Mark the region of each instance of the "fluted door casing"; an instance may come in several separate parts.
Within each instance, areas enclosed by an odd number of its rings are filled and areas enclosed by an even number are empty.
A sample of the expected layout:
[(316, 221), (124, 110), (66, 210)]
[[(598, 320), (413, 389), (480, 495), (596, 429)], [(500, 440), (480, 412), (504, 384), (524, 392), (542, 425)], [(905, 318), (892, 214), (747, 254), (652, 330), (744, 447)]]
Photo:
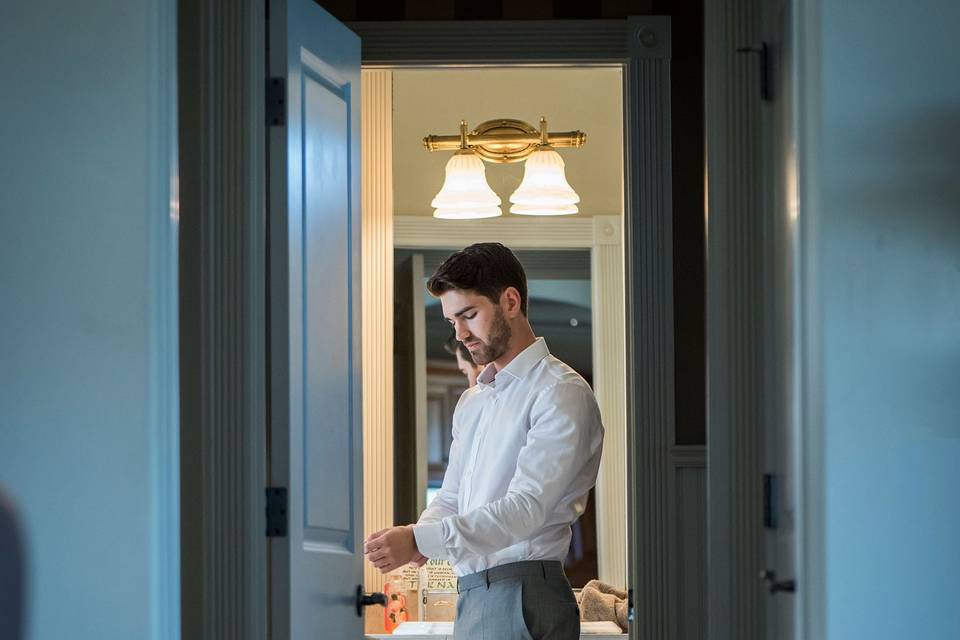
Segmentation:
[(204, 0), (193, 5), (181, 3), (179, 57), (181, 116), (181, 235), (182, 437), (183, 443), (181, 504), (183, 559), (183, 640), (258, 640), (266, 636), (267, 572), (264, 508), (266, 423), (265, 348), (265, 200), (263, 4), (248, 1)]
[(626, 443), (625, 319), (622, 220), (622, 216), (593, 216), (593, 246), (591, 252), (593, 352), (594, 387), (605, 430), (604, 448), (596, 489), (596, 512), (599, 580), (620, 586), (627, 584), (627, 530)]
[[(388, 70), (363, 70), (361, 74), (362, 160), (361, 198), (362, 232), (362, 369), (364, 373), (363, 422), (364, 506), (364, 529), (366, 535), (393, 525), (394, 478), (393, 455), (393, 295), (394, 291), (393, 240), (392, 88), (392, 72)], [(371, 563), (364, 563), (364, 580), (367, 591), (382, 591), (383, 576)]]
[(756, 53), (736, 53), (737, 48), (758, 46), (760, 16), (756, 0), (722, 0), (705, 4), (705, 22), (714, 26), (706, 31), (705, 49), (707, 162), (708, 166), (708, 396), (710, 565), (709, 570), (709, 627), (712, 639), (751, 640), (762, 637), (764, 592), (757, 577), (764, 566), (762, 530), (762, 384), (763, 237), (761, 132), (760, 61)]
[(668, 541), (669, 531), (669, 478), (673, 471), (668, 455), (674, 441), (674, 373), (672, 171), (670, 88), (670, 24), (668, 18), (629, 18), (628, 23), (630, 58), (625, 73), (626, 134), (625, 173), (626, 194), (625, 247), (627, 282), (627, 324), (633, 328), (627, 339), (628, 397), (634, 399), (628, 406), (628, 446), (634, 450), (632, 464), (628, 466), (629, 485), (637, 508), (629, 542), (635, 610), (631, 634), (635, 638), (668, 638), (677, 598), (670, 590)]

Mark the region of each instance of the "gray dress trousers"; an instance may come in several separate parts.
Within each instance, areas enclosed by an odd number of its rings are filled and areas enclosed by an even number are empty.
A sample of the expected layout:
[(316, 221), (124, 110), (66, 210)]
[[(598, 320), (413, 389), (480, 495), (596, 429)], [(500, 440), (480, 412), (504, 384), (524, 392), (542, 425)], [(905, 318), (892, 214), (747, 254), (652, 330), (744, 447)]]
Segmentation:
[(580, 640), (579, 611), (575, 597), (559, 561), (524, 561), (502, 565), (460, 578), (458, 585), (459, 592), (454, 633), (455, 640)]

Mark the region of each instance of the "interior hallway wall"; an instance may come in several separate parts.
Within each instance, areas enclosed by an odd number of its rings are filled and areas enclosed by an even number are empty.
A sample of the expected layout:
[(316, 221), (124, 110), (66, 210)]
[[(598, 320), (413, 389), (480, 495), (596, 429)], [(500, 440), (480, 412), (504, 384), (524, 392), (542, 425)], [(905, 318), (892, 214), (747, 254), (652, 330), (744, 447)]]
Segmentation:
[[(90, 1), (85, 3), (3, 1), (0, 15), (0, 198), (0, 483), (19, 507), (27, 550), (27, 638), (34, 640), (177, 639), (179, 630), (177, 451), (176, 220), (175, 3), (171, 0)], [(10, 633), (0, 619), (0, 638)]]
[(807, 283), (807, 425), (814, 442), (822, 441), (822, 495), (807, 495), (808, 502), (825, 499), (822, 519), (807, 539), (808, 549), (824, 552), (820, 583), (816, 571), (798, 586), (819, 601), (808, 637), (893, 639), (960, 637), (960, 554), (956, 548), (960, 535), (960, 241), (960, 85), (952, 73), (960, 64), (956, 33), (960, 25), (960, 5), (951, 0), (923, 0), (919, 2), (824, 0), (801, 10), (801, 55), (810, 72), (801, 117), (807, 120), (807, 137), (800, 140), (806, 173), (800, 196)]

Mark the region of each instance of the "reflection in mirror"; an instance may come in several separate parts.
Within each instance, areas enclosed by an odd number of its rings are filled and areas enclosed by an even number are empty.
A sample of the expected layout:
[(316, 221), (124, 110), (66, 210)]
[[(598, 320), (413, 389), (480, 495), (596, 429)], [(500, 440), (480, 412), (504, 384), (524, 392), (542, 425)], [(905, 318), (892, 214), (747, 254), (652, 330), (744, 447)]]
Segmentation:
[[(395, 523), (413, 523), (441, 485), (445, 473), (452, 436), (452, 416), (460, 395), (470, 386), (469, 366), (456, 356), (458, 342), (451, 338), (451, 327), (442, 316), (439, 301), (426, 293), (426, 280), (446, 257), (460, 247), (445, 250), (395, 250), (395, 334), (394, 338), (395, 390)], [(544, 338), (552, 354), (572, 367), (591, 385), (593, 380), (592, 323), (590, 254), (589, 250), (517, 250), (516, 254), (527, 272), (529, 295), (529, 318), (536, 335)], [(570, 549), (565, 562), (565, 571), (573, 587), (580, 587), (598, 575), (595, 504), (592, 491), (586, 511), (573, 526)]]

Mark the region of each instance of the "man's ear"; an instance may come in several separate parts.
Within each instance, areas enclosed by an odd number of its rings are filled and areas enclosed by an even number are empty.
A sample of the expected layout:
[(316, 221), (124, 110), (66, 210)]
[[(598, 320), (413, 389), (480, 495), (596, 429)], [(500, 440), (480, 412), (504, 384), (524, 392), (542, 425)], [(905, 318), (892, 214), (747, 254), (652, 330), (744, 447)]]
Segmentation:
[(501, 304), (507, 317), (512, 318), (521, 314), (520, 294), (516, 288), (511, 286), (506, 288), (501, 295)]

